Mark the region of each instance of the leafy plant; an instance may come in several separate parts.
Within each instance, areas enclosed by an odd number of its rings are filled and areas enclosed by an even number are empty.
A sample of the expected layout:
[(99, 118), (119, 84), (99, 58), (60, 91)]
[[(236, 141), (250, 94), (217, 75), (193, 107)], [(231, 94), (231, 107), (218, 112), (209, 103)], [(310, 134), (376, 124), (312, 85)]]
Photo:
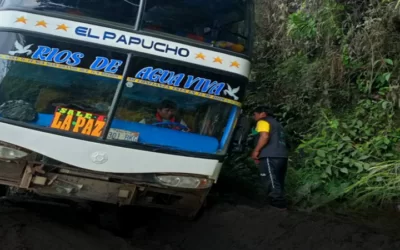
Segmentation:
[(365, 208), (378, 206), (383, 207), (398, 202), (400, 197), (399, 193), (400, 187), (400, 163), (399, 159), (394, 161), (390, 161), (377, 164), (369, 169), (367, 174), (363, 175), (356, 183), (346, 188), (345, 195), (351, 198), (349, 203), (354, 207), (361, 207)]
[[(287, 178), (287, 190), (289, 199), (296, 205), (313, 209), (321, 206), (342, 204), (360, 208), (385, 204), (396, 197), (395, 185), (389, 184), (395, 181), (394, 175), (390, 174), (399, 158), (398, 147), (400, 116), (395, 114), (400, 107), (400, 83), (399, 66), (400, 47), (398, 43), (400, 36), (400, 16), (398, 10), (398, 1), (335, 1), (331, 0), (293, 1), (275, 0), (277, 1), (257, 1), (256, 13), (257, 25), (257, 40), (255, 48), (252, 78), (253, 82), (249, 85), (245, 108), (249, 108), (259, 104), (267, 104), (274, 108), (275, 114), (283, 123), (288, 134), (290, 145), (297, 150), (290, 155), (290, 165)], [(384, 181), (377, 182), (373, 174), (384, 174), (392, 176)], [(370, 172), (380, 166), (388, 166), (377, 173)], [(368, 181), (363, 182), (368, 175)], [(241, 177), (237, 176), (238, 183)]]
[(396, 159), (399, 155), (395, 147), (399, 141), (400, 135), (400, 130), (394, 128), (392, 120), (394, 112), (390, 102), (384, 101), (374, 102), (370, 100), (362, 100), (353, 111), (346, 114), (342, 117), (338, 117), (326, 111), (321, 111), (321, 118), (315, 123), (314, 132), (309, 134), (297, 149), (297, 153), (303, 155), (302, 159), (299, 163), (301, 167), (298, 171), (301, 173), (311, 172), (313, 176), (312, 185), (309, 179), (303, 181), (298, 190), (307, 190), (307, 193), (296, 193), (298, 202), (303, 201), (303, 206), (316, 208), (338, 198), (349, 199), (345, 194), (348, 187), (356, 183), (367, 175), (372, 167), (376, 166), (377, 162), (383, 162)]
[(298, 11), (298, 12), (291, 14), (288, 19), (288, 35), (296, 39), (315, 39), (317, 34), (316, 22), (314, 18), (311, 16), (301, 11)]

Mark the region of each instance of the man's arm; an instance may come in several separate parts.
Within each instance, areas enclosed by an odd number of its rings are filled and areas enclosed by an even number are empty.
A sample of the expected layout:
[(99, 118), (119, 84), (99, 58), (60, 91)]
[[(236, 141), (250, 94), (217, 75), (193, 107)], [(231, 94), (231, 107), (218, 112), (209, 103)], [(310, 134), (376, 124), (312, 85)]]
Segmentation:
[(259, 134), (259, 138), (256, 146), (253, 151), (252, 156), (253, 159), (256, 160), (258, 159), (260, 152), (268, 143), (269, 139), (270, 125), (267, 121), (262, 120), (257, 122), (256, 130)]
[(260, 134), (258, 142), (254, 150), (256, 152), (260, 152), (264, 146), (268, 144), (269, 138), (269, 133), (267, 132), (261, 132), (258, 134)]

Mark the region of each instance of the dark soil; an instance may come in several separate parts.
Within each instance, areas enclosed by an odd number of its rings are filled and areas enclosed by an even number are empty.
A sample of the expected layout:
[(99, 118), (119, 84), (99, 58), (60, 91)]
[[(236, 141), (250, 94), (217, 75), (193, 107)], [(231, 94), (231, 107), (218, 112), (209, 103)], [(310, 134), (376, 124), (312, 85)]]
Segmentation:
[[(218, 250), (227, 249), (231, 250), (280, 249), (327, 249), (400, 249), (400, 240), (393, 233), (393, 225), (388, 231), (384, 230), (385, 226), (376, 222), (372, 226), (362, 225), (360, 221), (356, 222), (347, 218), (309, 214), (297, 212), (280, 212), (268, 207), (259, 209), (241, 205), (237, 206), (221, 205), (206, 213), (197, 223), (182, 222), (172, 218), (165, 218), (160, 221), (153, 220), (133, 237), (132, 244), (147, 250), (163, 249)], [(374, 225), (382, 229), (374, 229)]]
[[(336, 216), (327, 216), (294, 212), (282, 212), (269, 208), (255, 208), (243, 205), (220, 204), (205, 212), (201, 218), (193, 222), (162, 214), (157, 211), (144, 210), (137, 216), (127, 216), (126, 223), (134, 225), (134, 231), (125, 231), (125, 238), (119, 237), (108, 231), (101, 229), (89, 220), (89, 216), (80, 214), (70, 209), (64, 207), (39, 205), (23, 209), (14, 207), (4, 207), (0, 209), (0, 249), (37, 250), (53, 249), (58, 250), (87, 250), (91, 249), (102, 250), (133, 250), (137, 249), (148, 250), (179, 250), (183, 249), (198, 250), (228, 250), (284, 249), (335, 249), (375, 249), (400, 249), (400, 241), (397, 237), (397, 214), (390, 220), (376, 220), (367, 226), (364, 222)], [(136, 214), (139, 210), (132, 210), (132, 215)]]

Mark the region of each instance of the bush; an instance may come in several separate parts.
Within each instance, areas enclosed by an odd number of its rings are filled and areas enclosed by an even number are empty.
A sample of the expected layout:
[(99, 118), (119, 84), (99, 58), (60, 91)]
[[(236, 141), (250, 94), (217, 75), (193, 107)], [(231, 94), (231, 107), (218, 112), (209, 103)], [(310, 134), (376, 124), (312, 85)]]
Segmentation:
[[(253, 82), (249, 85), (244, 109), (260, 104), (266, 104), (273, 108), (277, 117), (285, 127), (291, 147), (296, 149), (290, 156), (286, 188), (288, 197), (296, 206), (314, 209), (323, 206), (339, 205), (354, 208), (365, 208), (373, 206), (384, 206), (395, 201), (400, 194), (396, 192), (399, 183), (397, 172), (399, 153), (398, 147), (400, 116), (395, 116), (395, 110), (400, 108), (400, 64), (398, 59), (400, 55), (400, 1), (360, 1), (356, 0), (336, 1), (331, 0), (299, 1), (266, 1), (256, 0), (257, 34), (253, 65)], [(254, 182), (249, 176), (249, 170), (236, 162), (232, 162), (225, 167), (222, 174), (241, 185), (244, 180)], [(244, 186), (257, 188), (250, 185)]]
[[(294, 171), (297, 180), (296, 189), (292, 189), (290, 195), (298, 206), (314, 209), (336, 200), (353, 207), (364, 207), (381, 205), (395, 195), (388, 195), (389, 189), (397, 184), (397, 166), (395, 161), (400, 156), (397, 150), (400, 134), (400, 129), (395, 129), (393, 121), (394, 111), (390, 102), (382, 100), (380, 101), (362, 100), (353, 111), (338, 117), (326, 110), (321, 111), (321, 118), (315, 123), (312, 133), (308, 134), (297, 149), (299, 159), (297, 163), (299, 167)], [(374, 187), (374, 193), (367, 190), (372, 190), (370, 184)]]

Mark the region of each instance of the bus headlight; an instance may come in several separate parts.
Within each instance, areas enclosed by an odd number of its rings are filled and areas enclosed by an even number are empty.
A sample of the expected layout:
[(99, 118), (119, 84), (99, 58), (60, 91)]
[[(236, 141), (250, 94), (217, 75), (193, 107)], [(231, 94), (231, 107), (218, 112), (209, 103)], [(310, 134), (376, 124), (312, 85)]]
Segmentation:
[(23, 151), (5, 146), (1, 146), (0, 144), (0, 159), (11, 160), (20, 159), (27, 156), (29, 154)]
[(206, 178), (202, 178), (185, 176), (163, 175), (156, 175), (156, 178), (159, 183), (166, 186), (181, 188), (199, 189), (203, 189), (208, 188), (212, 185), (212, 180), (210, 180)]

